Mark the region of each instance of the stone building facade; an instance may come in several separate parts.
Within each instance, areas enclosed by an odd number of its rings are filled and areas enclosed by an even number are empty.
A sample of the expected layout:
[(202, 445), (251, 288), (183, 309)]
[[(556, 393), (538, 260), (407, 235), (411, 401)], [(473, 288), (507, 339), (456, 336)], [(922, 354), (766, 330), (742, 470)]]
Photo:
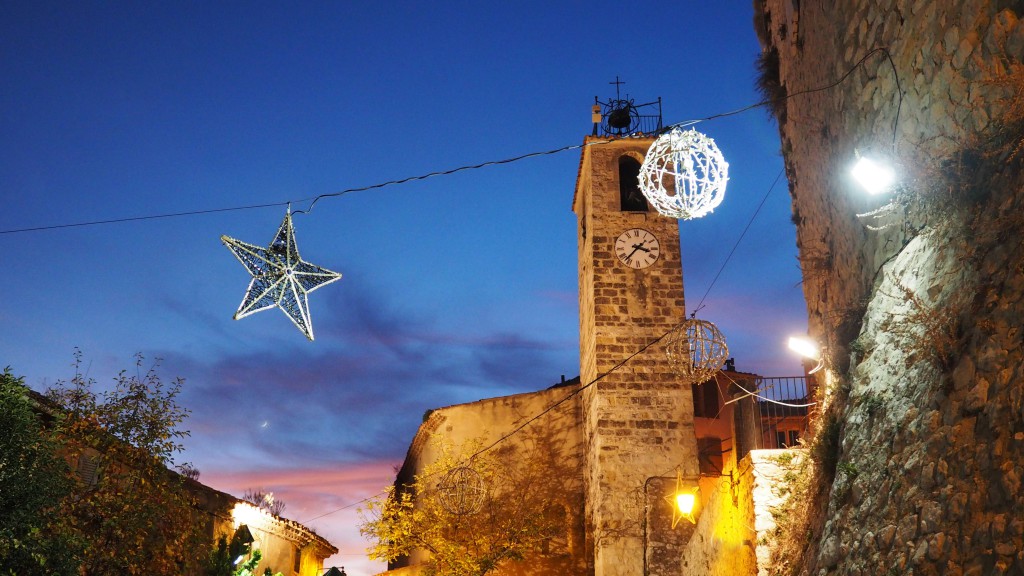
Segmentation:
[[(536, 392), (432, 410), (417, 434), (398, 479), (399, 486), (439, 457), (434, 439), (441, 438), (454, 445), (484, 437), (489, 442), (506, 436), (538, 413), (544, 418), (503, 441), (501, 449), (514, 452), (521, 466), (555, 466), (548, 475), (552, 499), (565, 509), (565, 545), (527, 561), (533, 574), (677, 575), (683, 546), (694, 528), (688, 522), (673, 531), (671, 509), (664, 498), (675, 489), (676, 471), (696, 482), (700, 472), (691, 387), (673, 373), (659, 340), (685, 317), (677, 221), (650, 211), (636, 186), (636, 175), (653, 138), (587, 138), (584, 143), (572, 207), (577, 216), (581, 358), (581, 379)], [(426, 554), (415, 554), (391, 567), (405, 572), (426, 562)], [(727, 438), (716, 418), (702, 418), (709, 433)], [(509, 563), (497, 573), (516, 574), (525, 568)], [(630, 261), (628, 256), (643, 254), (645, 261)], [(721, 438), (714, 450), (721, 459)]]
[[(819, 466), (821, 509), (806, 519), (811, 546), (805, 553), (774, 558), (776, 573), (822, 574), (1024, 574), (1024, 328), (1024, 284), (1022, 167), (1024, 118), (1024, 3), (1005, 0), (849, 0), (838, 2), (755, 0), (755, 26), (763, 46), (761, 86), (774, 102), (792, 200), (811, 331), (825, 347), (822, 430), (817, 441), (827, 463)], [(847, 174), (857, 154), (894, 163), (897, 184), (879, 197), (863, 194)]]

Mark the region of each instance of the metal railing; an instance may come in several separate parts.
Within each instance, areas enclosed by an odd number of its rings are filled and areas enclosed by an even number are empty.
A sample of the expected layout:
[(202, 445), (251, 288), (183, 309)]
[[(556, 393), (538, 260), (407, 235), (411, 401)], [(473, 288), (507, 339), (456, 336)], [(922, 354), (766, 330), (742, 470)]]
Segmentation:
[(779, 377), (767, 378), (759, 377), (754, 382), (756, 389), (750, 392), (757, 392), (741, 399), (741, 416), (737, 424), (745, 429), (744, 434), (747, 449), (772, 449), (797, 447), (805, 434), (814, 403), (814, 378), (796, 377)]
[(636, 105), (632, 99), (616, 99), (603, 102), (595, 98), (595, 104), (600, 107), (600, 122), (595, 122), (593, 135), (597, 135), (618, 137), (641, 134), (646, 135), (656, 135), (662, 130), (663, 126), (660, 96), (656, 101)]

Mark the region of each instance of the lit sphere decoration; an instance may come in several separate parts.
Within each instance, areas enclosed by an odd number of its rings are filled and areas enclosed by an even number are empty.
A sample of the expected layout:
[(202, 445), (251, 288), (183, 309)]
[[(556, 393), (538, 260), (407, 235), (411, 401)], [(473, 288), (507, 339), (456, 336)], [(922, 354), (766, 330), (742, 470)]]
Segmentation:
[(670, 364), (675, 372), (687, 383), (693, 384), (707, 381), (719, 370), (728, 357), (728, 350), (724, 337), (714, 324), (708, 321), (690, 318), (674, 327), (666, 338), (665, 351)]
[(486, 490), (484, 481), (480, 474), (471, 468), (463, 466), (452, 468), (437, 485), (439, 504), (448, 512), (455, 515), (468, 515), (476, 513), (482, 505), (486, 494)]
[(693, 129), (685, 130), (677, 127), (657, 138), (650, 148), (639, 172), (639, 184), (642, 193), (661, 215), (686, 220), (702, 217), (714, 210), (723, 200), (728, 176), (728, 165), (713, 139)]

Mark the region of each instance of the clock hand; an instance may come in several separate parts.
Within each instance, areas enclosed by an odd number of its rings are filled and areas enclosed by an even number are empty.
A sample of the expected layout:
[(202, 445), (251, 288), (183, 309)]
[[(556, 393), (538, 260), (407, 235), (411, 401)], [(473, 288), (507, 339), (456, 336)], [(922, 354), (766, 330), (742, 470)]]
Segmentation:
[(644, 250), (642, 251), (650, 252), (650, 250), (643, 247), (644, 242), (633, 245), (633, 250), (627, 255), (626, 260), (630, 260), (635, 253), (639, 250)]

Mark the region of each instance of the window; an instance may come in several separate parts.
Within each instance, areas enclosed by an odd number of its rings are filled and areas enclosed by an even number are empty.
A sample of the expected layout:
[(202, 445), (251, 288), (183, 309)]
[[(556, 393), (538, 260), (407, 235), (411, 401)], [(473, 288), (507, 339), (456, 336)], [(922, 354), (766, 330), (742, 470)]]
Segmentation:
[(620, 207), (621, 211), (648, 211), (648, 204), (640, 190), (639, 181), (639, 173), (641, 166), (641, 162), (631, 156), (625, 155), (620, 157), (618, 161), (619, 167)]
[(717, 418), (720, 414), (720, 406), (719, 393), (716, 381), (712, 379), (700, 384), (692, 384), (691, 388), (693, 396), (694, 414), (695, 417), (709, 418)]
[(777, 448), (792, 448), (799, 445), (800, 434), (798, 430), (790, 430), (786, 431), (777, 431), (776, 434)]
[(295, 546), (294, 554), (294, 558), (293, 571), (298, 574), (301, 570), (301, 549)]
[(541, 553), (545, 556), (556, 556), (567, 555), (569, 552), (569, 537), (570, 531), (568, 515), (564, 506), (560, 504), (550, 504), (545, 510), (546, 521), (550, 522), (552, 526), (556, 526), (560, 528), (559, 530), (554, 530), (550, 537), (541, 543)]
[(97, 484), (99, 477), (99, 457), (98, 453), (83, 452), (79, 456), (77, 464), (76, 472), (79, 478), (86, 486), (91, 487)]

